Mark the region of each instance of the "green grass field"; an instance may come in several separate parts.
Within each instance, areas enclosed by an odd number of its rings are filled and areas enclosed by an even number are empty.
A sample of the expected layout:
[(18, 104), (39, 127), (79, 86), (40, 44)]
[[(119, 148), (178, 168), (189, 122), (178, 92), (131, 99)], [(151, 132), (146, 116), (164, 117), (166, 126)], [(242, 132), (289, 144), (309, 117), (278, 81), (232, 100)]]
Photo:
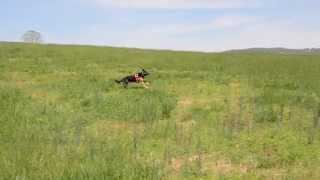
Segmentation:
[[(320, 55), (293, 55), (241, 53), (205, 53), (162, 51), (100, 47), (77, 46), (37, 45), (10, 43), (0, 43), (0, 179), (34, 180), (91, 179), (235, 179), (320, 179)], [(132, 85), (127, 89), (122, 88), (113, 81), (136, 71), (141, 67), (145, 68), (152, 73), (147, 79), (151, 81), (151, 89), (145, 89), (137, 85)]]

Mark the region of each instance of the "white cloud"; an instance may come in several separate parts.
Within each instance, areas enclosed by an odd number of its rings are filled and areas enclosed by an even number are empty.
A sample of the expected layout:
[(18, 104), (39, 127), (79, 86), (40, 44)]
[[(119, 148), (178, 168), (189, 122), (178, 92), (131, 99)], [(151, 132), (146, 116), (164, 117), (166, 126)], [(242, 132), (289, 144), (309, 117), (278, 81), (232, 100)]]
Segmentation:
[(214, 20), (211, 24), (215, 29), (232, 28), (243, 25), (246, 25), (254, 23), (259, 21), (259, 19), (258, 17), (246, 16), (222, 16), (224, 17), (220, 17)]
[(257, 22), (260, 19), (256, 17), (246, 16), (223, 16), (217, 18), (210, 22), (206, 23), (197, 23), (193, 22), (181, 24), (156, 25), (149, 25), (138, 28), (136, 31), (141, 31), (141, 33), (148, 31), (148, 33), (156, 34), (161, 35), (161, 34), (166, 35), (176, 35), (183, 34), (198, 33), (210, 31), (228, 29), (235, 28), (241, 26), (243, 26)]
[[(269, 22), (253, 18), (245, 17), (222, 17), (215, 20), (209, 25), (204, 24), (194, 25), (194, 27), (184, 26), (166, 28), (156, 31), (152, 31), (152, 27), (141, 30), (133, 31), (122, 39), (117, 44), (132, 47), (162, 49), (188, 50), (205, 51), (221, 51), (231, 49), (236, 49), (258, 47), (275, 47), (298, 48), (310, 48), (315, 47), (320, 48), (320, 31), (306, 27), (298, 27), (297, 24), (292, 24), (280, 21), (276, 22)], [(186, 34), (186, 32), (199, 32), (202, 36)], [(239, 19), (233, 24), (228, 21), (232, 19)], [(212, 33), (211, 31), (201, 33), (203, 30), (214, 30)], [(148, 33), (146, 33), (146, 29), (148, 29)], [(227, 21), (223, 21), (224, 18)], [(174, 35), (170, 34), (174, 32)]]
[[(129, 29), (124, 28), (118, 29), (117, 28), (111, 29), (107, 26), (103, 25), (96, 26), (85, 29), (73, 37), (61, 37), (60, 39), (67, 43), (91, 44), (132, 47), (154, 49), (192, 50), (201, 51), (220, 51), (232, 49), (259, 47), (276, 47), (299, 48), (305, 48), (320, 47), (320, 30), (308, 26), (300, 27), (296, 24), (280, 21), (265, 21), (264, 19), (247, 16), (224, 16), (207, 23), (171, 25), (148, 25), (132, 27)], [(58, 39), (55, 39), (55, 42), (62, 42)]]
[(231, 36), (230, 38), (226, 38), (224, 42), (225, 44), (225, 49), (236, 48), (264, 47), (275, 47), (298, 48), (305, 48), (320, 47), (320, 32), (314, 28), (306, 27), (300, 27), (296, 24), (289, 23), (283, 22), (266, 22), (264, 23), (256, 24), (248, 27)]
[(202, 9), (207, 8), (205, 9), (227, 8), (239, 8), (256, 7), (260, 5), (260, 3), (256, 0), (93, 0), (93, 2), (97, 3), (100, 5), (108, 7), (134, 8), (142, 8), (165, 9)]

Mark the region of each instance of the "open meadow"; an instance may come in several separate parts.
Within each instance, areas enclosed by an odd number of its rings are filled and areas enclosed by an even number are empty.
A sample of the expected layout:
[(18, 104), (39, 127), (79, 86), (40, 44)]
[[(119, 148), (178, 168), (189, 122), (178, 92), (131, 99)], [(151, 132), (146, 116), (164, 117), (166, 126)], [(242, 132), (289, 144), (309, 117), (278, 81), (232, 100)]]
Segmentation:
[[(261, 53), (208, 53), (161, 51), (104, 47), (55, 45), (37, 45), (13, 43), (0, 43), (0, 180), (13, 179), (21, 180), (118, 179), (271, 179), (320, 179), (320, 55), (313, 54), (305, 55)], [(151, 82), (150, 89), (145, 89), (138, 85), (131, 85), (126, 90), (113, 81), (133, 73), (143, 67), (152, 74), (146, 78)]]

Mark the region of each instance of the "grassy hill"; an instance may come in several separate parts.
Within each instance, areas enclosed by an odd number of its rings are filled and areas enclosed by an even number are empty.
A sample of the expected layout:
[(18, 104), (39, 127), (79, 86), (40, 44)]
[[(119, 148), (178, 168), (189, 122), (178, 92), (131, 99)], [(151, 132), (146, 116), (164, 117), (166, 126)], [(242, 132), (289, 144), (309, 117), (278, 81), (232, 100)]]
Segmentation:
[(265, 53), (282, 54), (295, 54), (306, 55), (310, 54), (312, 55), (316, 54), (320, 54), (320, 49), (318, 48), (314, 48), (300, 49), (296, 49), (278, 48), (251, 48), (247, 49), (245, 49), (231, 50), (226, 52), (233, 53)]
[[(165, 51), (83, 46), (35, 45), (12, 43), (0, 43), (0, 179), (138, 179), (309, 179), (320, 179), (320, 98), (320, 55), (291, 55), (248, 53), (202, 53)], [(137, 85), (131, 85), (127, 90), (120, 87), (113, 81), (136, 71), (142, 66), (152, 73), (147, 79), (151, 81), (151, 89), (144, 89)]]

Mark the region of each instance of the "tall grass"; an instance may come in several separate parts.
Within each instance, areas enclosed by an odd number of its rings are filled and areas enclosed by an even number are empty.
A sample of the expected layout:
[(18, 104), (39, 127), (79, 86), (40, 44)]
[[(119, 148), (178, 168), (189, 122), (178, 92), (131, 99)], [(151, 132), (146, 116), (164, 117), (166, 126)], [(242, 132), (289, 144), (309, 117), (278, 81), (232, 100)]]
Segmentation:
[[(302, 177), (310, 179), (319, 179), (320, 166), (319, 99), (319, 86), (320, 64), (318, 55), (235, 54), (222, 53), (217, 54), (163, 51), (153, 51), (104, 47), (39, 45), (9, 43), (0, 43), (0, 179), (206, 179), (257, 179), (261, 178), (298, 179)], [(136, 84), (125, 89), (115, 84), (114, 80), (136, 71), (138, 67), (143, 67), (150, 71), (151, 89), (145, 89)]]

